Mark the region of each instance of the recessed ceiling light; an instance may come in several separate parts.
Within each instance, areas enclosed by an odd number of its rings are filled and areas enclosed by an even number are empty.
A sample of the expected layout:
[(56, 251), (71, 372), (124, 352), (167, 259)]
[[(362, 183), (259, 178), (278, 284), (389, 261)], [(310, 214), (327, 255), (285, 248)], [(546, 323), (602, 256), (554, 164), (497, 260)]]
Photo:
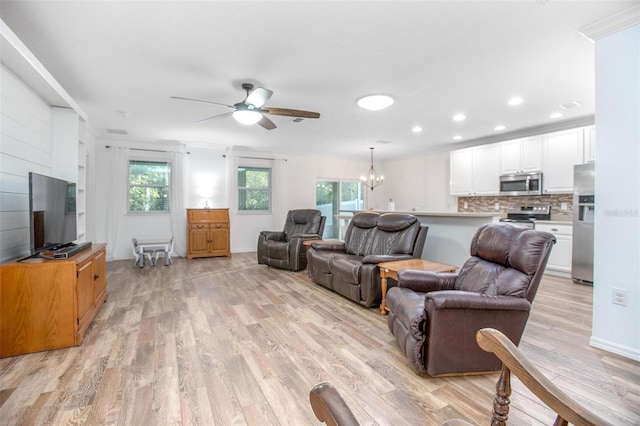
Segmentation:
[(466, 117), (464, 114), (460, 113), (457, 114), (453, 116), (453, 120), (458, 122), (463, 121), (467, 118)]
[(494, 130), (499, 131), (505, 130), (506, 128), (506, 126), (502, 125), (496, 125), (498, 126), (494, 127)]
[(459, 135), (455, 135), (454, 137), (453, 135), (453, 140), (461, 140), (462, 138), (463, 137)]
[(364, 109), (375, 111), (382, 110), (392, 105), (395, 101), (390, 96), (384, 95), (370, 95), (357, 99), (357, 105)]
[(415, 126), (412, 128), (412, 132), (414, 133), (418, 133), (422, 132), (423, 128), (419, 126)]
[(516, 106), (519, 105), (523, 103), (523, 99), (519, 97), (513, 97), (508, 100), (508, 105), (512, 106)]
[(563, 114), (558, 112), (554, 112), (556, 113), (552, 113), (549, 117), (549, 118), (554, 119), (559, 118), (563, 116)]

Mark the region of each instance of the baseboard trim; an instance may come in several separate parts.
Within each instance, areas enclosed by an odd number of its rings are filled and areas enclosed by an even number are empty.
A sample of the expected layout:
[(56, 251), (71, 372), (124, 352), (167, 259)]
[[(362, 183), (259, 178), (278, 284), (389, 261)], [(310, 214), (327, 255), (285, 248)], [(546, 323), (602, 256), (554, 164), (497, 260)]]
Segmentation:
[(636, 361), (640, 361), (640, 350), (621, 345), (608, 341), (599, 338), (591, 337), (589, 343), (590, 346), (607, 351)]

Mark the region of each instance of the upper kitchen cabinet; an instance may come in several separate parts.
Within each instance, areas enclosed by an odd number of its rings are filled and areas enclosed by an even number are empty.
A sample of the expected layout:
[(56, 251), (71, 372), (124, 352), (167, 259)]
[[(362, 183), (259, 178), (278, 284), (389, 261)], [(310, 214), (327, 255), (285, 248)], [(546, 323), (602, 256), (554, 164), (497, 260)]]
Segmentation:
[(500, 174), (506, 174), (523, 173), (540, 171), (542, 168), (542, 136), (535, 136), (526, 138), (507, 141), (500, 143), (500, 156), (501, 162)]
[(548, 134), (543, 136), (543, 190), (544, 194), (567, 193), (572, 193), (573, 189), (573, 169), (574, 165), (583, 163), (583, 154), (584, 132), (583, 128), (578, 128), (565, 131)]
[(451, 195), (455, 195), (468, 196), (473, 195), (473, 189), (472, 185), (473, 179), (473, 148), (467, 148), (456, 150), (450, 152), (450, 191)]
[(499, 144), (490, 144), (474, 147), (451, 151), (450, 156), (450, 191), (451, 195), (469, 196), (492, 195), (497, 195), (499, 192), (499, 182), (498, 177), (500, 170), (500, 161), (495, 161), (499, 158), (500, 150)]
[(584, 162), (587, 163), (591, 162), (595, 162), (596, 148), (596, 135), (595, 126), (584, 127)]
[(500, 173), (500, 146), (497, 144), (480, 145), (473, 148), (473, 185), (474, 195), (499, 195), (499, 179), (497, 178)]

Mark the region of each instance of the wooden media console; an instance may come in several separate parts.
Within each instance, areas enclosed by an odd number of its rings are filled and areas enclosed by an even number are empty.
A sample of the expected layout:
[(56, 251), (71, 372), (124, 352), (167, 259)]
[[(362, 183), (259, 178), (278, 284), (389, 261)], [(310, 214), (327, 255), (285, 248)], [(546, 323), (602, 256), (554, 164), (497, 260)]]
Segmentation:
[(54, 349), (80, 345), (86, 331), (107, 298), (106, 281), (106, 244), (93, 244), (91, 247), (67, 259), (59, 260), (50, 260), (39, 258), (29, 259), (22, 262), (12, 261), (0, 265), (0, 358)]

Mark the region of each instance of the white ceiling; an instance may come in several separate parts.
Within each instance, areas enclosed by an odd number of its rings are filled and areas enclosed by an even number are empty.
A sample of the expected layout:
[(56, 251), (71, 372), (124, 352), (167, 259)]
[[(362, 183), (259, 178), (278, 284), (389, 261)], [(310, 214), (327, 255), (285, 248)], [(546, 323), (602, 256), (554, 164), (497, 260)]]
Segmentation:
[[(264, 152), (329, 155), (369, 158), (369, 146), (376, 146), (376, 158), (391, 158), (455, 145), (452, 136), (463, 135), (461, 143), (497, 135), (493, 128), (504, 123), (507, 132), (554, 124), (549, 115), (557, 110), (565, 113), (561, 121), (579, 121), (594, 115), (594, 45), (578, 33), (582, 27), (640, 3), (636, 1), (322, 1), (198, 1), (101, 1), (1, 1), (1, 17), (87, 114), (99, 136), (114, 138), (105, 129), (127, 130), (126, 139), (138, 141), (176, 141), (244, 148)], [(266, 106), (319, 111), (322, 118), (294, 123), (290, 117), (270, 116), (278, 127), (270, 132), (258, 126), (242, 126), (230, 117), (197, 125), (196, 120), (227, 111), (225, 107), (169, 99), (174, 95), (232, 104), (244, 99), (241, 83), (250, 82), (275, 91)], [(373, 93), (390, 94), (397, 102), (387, 110), (374, 112), (359, 109), (354, 102), (361, 96)], [(516, 94), (525, 100), (519, 107), (508, 107), (507, 100)], [(563, 111), (557, 105), (577, 100), (581, 107)], [(451, 117), (461, 111), (468, 119), (458, 124)], [(410, 130), (415, 124), (425, 129), (418, 135)]]

